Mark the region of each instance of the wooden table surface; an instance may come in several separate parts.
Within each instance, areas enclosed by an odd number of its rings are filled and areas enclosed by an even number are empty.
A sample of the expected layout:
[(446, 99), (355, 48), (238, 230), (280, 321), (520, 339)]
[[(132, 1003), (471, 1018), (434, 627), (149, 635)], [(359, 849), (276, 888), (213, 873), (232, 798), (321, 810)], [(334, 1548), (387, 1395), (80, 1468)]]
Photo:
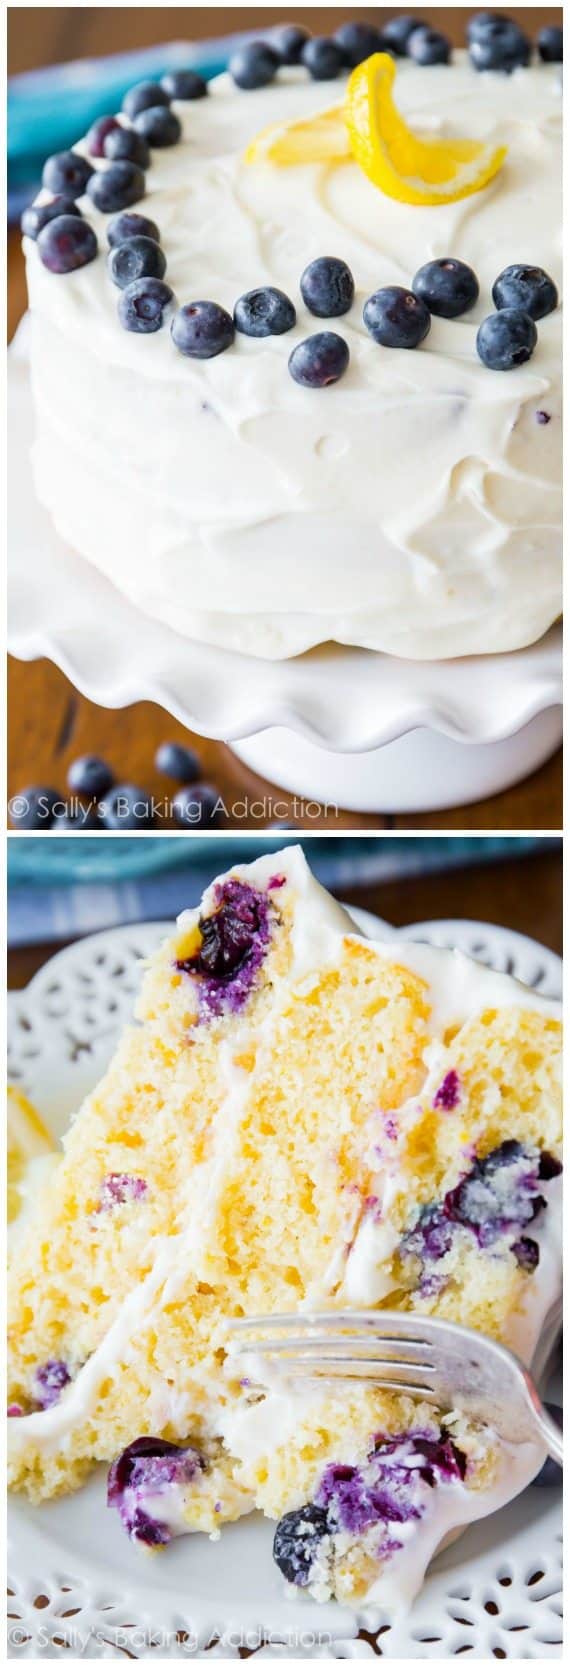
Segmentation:
[[(559, 840), (544, 839), (538, 852), (523, 857), (441, 872), (405, 877), (382, 884), (348, 890), (343, 886), (343, 899), (387, 918), (394, 927), (434, 918), (467, 918), (502, 925), (533, 937), (559, 954), (562, 947), (562, 857)], [(57, 949), (49, 945), (41, 944), (10, 950), (8, 956), (8, 986), (13, 989), (22, 988)]]
[[(164, 785), (153, 769), (154, 749), (163, 738), (188, 739), (187, 732), (154, 705), (141, 703), (116, 712), (99, 708), (77, 693), (62, 674), (45, 660), (26, 664), (11, 659), (8, 674), (9, 749), (8, 796), (35, 782), (64, 788), (67, 762), (82, 751), (101, 752), (109, 758), (121, 778), (163, 795)], [(346, 19), (347, 9), (318, 7), (282, 11), (277, 7), (160, 8), (156, 7), (46, 7), (9, 8), (9, 73), (15, 73), (47, 63), (145, 46), (169, 38), (199, 38), (240, 28), (260, 28), (293, 17), (321, 34), (330, 31)], [(253, 775), (222, 744), (190, 736), (200, 754), (207, 777), (214, 780), (228, 809), (228, 824), (251, 830), (282, 819), (302, 829), (350, 828), (381, 828), (558, 829), (562, 821), (560, 753), (526, 781), (490, 800), (456, 810), (411, 816), (372, 816), (322, 811), (317, 820), (286, 794)], [(9, 237), (9, 290), (8, 326), (10, 337), (27, 305), (19, 236), (14, 230)], [(421, 15), (450, 34), (457, 45), (463, 41), (468, 7), (421, 8)], [(519, 18), (531, 35), (543, 23), (562, 21), (560, 7), (506, 7), (510, 15)], [(391, 8), (358, 8), (358, 16), (380, 21), (393, 13)]]

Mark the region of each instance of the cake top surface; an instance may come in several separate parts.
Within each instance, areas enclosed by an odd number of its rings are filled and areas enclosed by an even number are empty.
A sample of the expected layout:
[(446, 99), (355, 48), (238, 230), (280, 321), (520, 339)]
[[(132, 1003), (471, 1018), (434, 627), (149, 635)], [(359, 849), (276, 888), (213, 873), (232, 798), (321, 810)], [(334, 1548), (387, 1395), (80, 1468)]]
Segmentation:
[[(166, 279), (180, 305), (206, 297), (232, 312), (237, 298), (249, 290), (269, 283), (287, 291), (297, 308), (297, 325), (282, 335), (256, 339), (238, 333), (230, 352), (201, 362), (180, 357), (166, 328), (142, 340), (120, 328), (117, 315), (118, 294), (106, 267), (108, 217), (84, 197), (81, 210), (95, 228), (100, 255), (64, 282), (54, 281), (27, 240), (33, 303), (85, 339), (90, 349), (145, 374), (208, 385), (228, 418), (246, 419), (274, 401), (294, 411), (304, 396), (285, 373), (290, 351), (316, 325), (299, 300), (299, 279), (307, 263), (323, 254), (336, 255), (350, 265), (356, 285), (355, 305), (338, 326), (351, 351), (350, 372), (333, 396), (358, 405), (369, 393), (393, 398), (449, 396), (458, 377), (457, 397), (475, 393), (487, 409), (508, 404), (515, 393), (510, 376), (491, 376), (476, 356), (477, 325), (491, 310), (491, 285), (504, 266), (523, 260), (542, 267), (558, 282), (561, 268), (560, 181), (561, 80), (558, 66), (541, 64), (509, 75), (476, 73), (464, 52), (457, 52), (452, 64), (423, 68), (406, 59), (398, 62), (394, 100), (412, 128), (430, 136), (478, 139), (508, 146), (507, 160), (496, 179), (476, 195), (448, 205), (417, 207), (384, 196), (354, 161), (284, 167), (243, 161), (247, 146), (268, 124), (310, 119), (339, 101), (344, 84), (310, 81), (302, 68), (284, 68), (272, 85), (248, 94), (236, 88), (228, 73), (211, 82), (208, 99), (172, 105), (183, 127), (179, 144), (153, 152), (139, 211), (157, 222), (167, 262)], [(474, 267), (481, 288), (478, 304), (460, 319), (434, 318), (421, 352), (378, 351), (362, 322), (362, 303), (371, 292), (387, 283), (409, 287), (415, 273), (427, 260), (450, 254)], [(542, 319), (539, 343), (531, 363), (517, 371), (516, 393), (522, 399), (557, 382), (560, 314)], [(87, 156), (85, 141), (75, 147)]]

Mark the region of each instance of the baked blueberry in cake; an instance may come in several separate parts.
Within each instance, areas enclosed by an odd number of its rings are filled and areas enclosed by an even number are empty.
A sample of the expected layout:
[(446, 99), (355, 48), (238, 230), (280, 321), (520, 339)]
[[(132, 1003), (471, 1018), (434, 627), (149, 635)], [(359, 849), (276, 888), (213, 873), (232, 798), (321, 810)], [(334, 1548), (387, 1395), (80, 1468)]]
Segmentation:
[(560, 1026), (558, 1004), (457, 953), (420, 944), (368, 941), (312, 877), (300, 848), (292, 846), (221, 876), (178, 924), (145, 969), (135, 1025), (124, 1032), (105, 1076), (80, 1109), (65, 1137), (63, 1153), (19, 1234), (10, 1275), (8, 1399), (11, 1481), (37, 1502), (80, 1487), (97, 1462), (108, 1469), (109, 1532), (127, 1532), (133, 1548), (163, 1549), (174, 1536), (202, 1531), (217, 1536), (227, 1523), (260, 1508), (275, 1525), (274, 1558), (285, 1580), (317, 1597), (396, 1608), (414, 1597), (431, 1557), (446, 1536), (510, 1499), (542, 1469), (543, 1449), (501, 1441), (491, 1428), (385, 1390), (275, 1381), (252, 1349), (237, 1357), (228, 1321), (244, 1316), (340, 1308), (396, 1308), (458, 1321), (506, 1341), (530, 1362), (560, 1285)]
[(207, 84), (189, 69), (138, 84), (71, 149), (47, 160), (42, 191), (22, 221), (31, 314), (31, 368), (36, 417), (34, 481), (62, 537), (146, 613), (186, 636), (278, 660), (331, 640), (421, 660), (514, 650), (539, 639), (560, 614), (561, 33), (547, 27), (534, 48), (520, 25), (498, 13), (472, 15), (463, 51), (413, 15), (401, 14), (381, 27), (350, 20), (329, 39), (290, 25), (235, 50), (228, 71)]

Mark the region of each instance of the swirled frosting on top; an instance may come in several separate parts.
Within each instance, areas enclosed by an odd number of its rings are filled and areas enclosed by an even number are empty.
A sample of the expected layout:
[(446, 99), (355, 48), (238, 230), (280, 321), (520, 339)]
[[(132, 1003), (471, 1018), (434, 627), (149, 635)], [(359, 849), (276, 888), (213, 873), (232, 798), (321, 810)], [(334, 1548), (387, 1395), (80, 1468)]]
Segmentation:
[[(413, 128), (507, 144), (505, 167), (486, 190), (451, 205), (415, 208), (384, 197), (353, 162), (296, 166), (245, 165), (243, 150), (265, 124), (309, 117), (343, 96), (336, 84), (310, 82), (302, 70), (282, 70), (273, 86), (250, 95), (237, 90), (226, 75), (212, 83), (208, 99), (174, 106), (183, 124), (183, 140), (173, 149), (154, 151), (141, 211), (157, 221), (176, 301), (211, 298), (232, 311), (239, 294), (268, 283), (285, 290), (297, 306), (297, 324), (287, 335), (260, 340), (238, 335), (231, 350), (205, 362), (180, 357), (166, 327), (153, 336), (129, 335), (118, 323), (116, 290), (106, 270), (106, 220), (85, 197), (80, 206), (97, 231), (101, 253), (91, 265), (62, 278), (43, 269), (35, 243), (25, 242), (33, 320), (33, 378), (38, 421), (35, 463), (38, 488), (63, 535), (144, 609), (185, 634), (280, 658), (332, 638), (423, 659), (513, 649), (539, 638), (560, 608), (560, 311), (539, 321), (537, 350), (528, 364), (504, 375), (484, 368), (474, 348), (478, 324), (492, 310), (491, 287), (500, 270), (517, 260), (543, 267), (560, 283), (560, 76), (558, 66), (540, 65), (511, 74), (477, 74), (461, 52), (450, 66), (397, 65), (396, 100)], [(362, 304), (372, 291), (390, 282), (409, 286), (419, 265), (452, 254), (474, 267), (481, 287), (477, 306), (458, 320), (433, 319), (429, 336), (416, 351), (382, 349), (362, 324)], [(306, 312), (298, 284), (306, 263), (321, 254), (337, 254), (351, 266), (357, 291), (351, 312), (327, 326)], [(298, 387), (288, 373), (287, 358), (298, 341), (322, 327), (336, 328), (350, 346), (350, 368), (338, 385), (316, 392)]]

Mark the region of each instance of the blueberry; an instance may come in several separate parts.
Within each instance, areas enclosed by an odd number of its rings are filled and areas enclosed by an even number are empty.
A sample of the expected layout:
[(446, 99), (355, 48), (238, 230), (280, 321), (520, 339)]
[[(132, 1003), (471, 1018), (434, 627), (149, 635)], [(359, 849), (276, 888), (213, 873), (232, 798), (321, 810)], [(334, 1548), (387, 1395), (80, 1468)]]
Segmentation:
[(8, 805), (11, 824), (19, 830), (38, 829), (45, 830), (53, 825), (55, 807), (61, 803), (61, 796), (54, 788), (43, 786), (31, 786), (14, 795)]
[(289, 24), (275, 29), (272, 33), (268, 43), (276, 55), (280, 64), (292, 65), (300, 63), (303, 48), (309, 37), (308, 30), (296, 24)]
[(228, 67), (235, 84), (243, 90), (254, 90), (268, 85), (273, 81), (278, 65), (278, 57), (270, 46), (262, 41), (253, 41), (235, 51), (230, 58)]
[(134, 121), (134, 126), (137, 133), (153, 148), (166, 148), (177, 144), (181, 137), (182, 129), (180, 120), (171, 109), (160, 106), (146, 108), (138, 114)]
[(432, 315), (456, 319), (475, 305), (479, 294), (479, 284), (473, 269), (454, 257), (442, 257), (427, 263), (418, 270), (412, 282), (413, 293), (425, 303)]
[(150, 219), (140, 214), (127, 212), (115, 215), (109, 222), (107, 228), (107, 237), (110, 247), (114, 247), (133, 237), (143, 236), (160, 243), (160, 235), (157, 225)]
[(192, 69), (186, 70), (170, 71), (162, 77), (160, 85), (170, 100), (187, 101), (192, 101), (206, 96), (208, 91), (207, 83), (203, 77)]
[(309, 72), (311, 78), (320, 81), (333, 79), (337, 77), (346, 66), (345, 56), (337, 41), (328, 37), (315, 37), (308, 40), (302, 50), (302, 62)]
[(66, 274), (81, 268), (96, 258), (98, 247), (95, 232), (89, 223), (73, 214), (63, 214), (48, 222), (39, 233), (37, 240), (38, 251), (43, 264), (51, 272), (57, 274)]
[(492, 32), (497, 24), (503, 25), (510, 20), (503, 14), (487, 11), (476, 12), (468, 21), (466, 28), (467, 40), (470, 42), (477, 39), (483, 39), (490, 31)]
[(561, 27), (551, 26), (545, 26), (540, 31), (537, 38), (537, 43), (539, 55), (542, 61), (548, 62), (563, 63), (563, 31)]
[(54, 155), (47, 159), (42, 172), (42, 186), (54, 194), (61, 194), (76, 199), (84, 194), (89, 180), (94, 172), (91, 164), (75, 150), (68, 150)]
[(58, 816), (54, 825), (54, 830), (58, 832), (72, 832), (96, 831), (101, 829), (101, 823), (96, 809), (77, 805), (69, 805), (62, 817)]
[(105, 760), (96, 755), (87, 754), (79, 757), (72, 762), (67, 774), (67, 785), (72, 792), (83, 794), (91, 798), (100, 799), (109, 791), (113, 784), (114, 780), (113, 772)]
[(100, 159), (105, 155), (104, 146), (105, 140), (110, 133), (121, 128), (115, 115), (106, 115), (99, 118), (93, 123), (88, 132), (85, 141), (90, 156)]
[(111, 250), (107, 262), (109, 273), (114, 283), (122, 289), (139, 280), (147, 277), (161, 279), (166, 271), (166, 259), (160, 245), (152, 239), (142, 236), (131, 238)]
[(138, 83), (128, 91), (123, 100), (122, 107), (123, 111), (131, 121), (143, 110), (160, 106), (168, 107), (170, 101), (169, 96), (163, 85), (153, 81), (148, 80)]
[(92, 202), (101, 213), (114, 213), (128, 207), (138, 201), (145, 195), (146, 188), (145, 173), (135, 164), (127, 160), (112, 162), (107, 169), (94, 173), (89, 181), (87, 189)]
[(287, 1513), (278, 1521), (273, 1544), (273, 1558), (287, 1581), (298, 1586), (306, 1586), (309, 1582), (312, 1568), (323, 1543), (329, 1532), (327, 1510), (313, 1504), (307, 1504), (301, 1508)]
[(174, 300), (173, 292), (167, 284), (156, 278), (142, 278), (130, 284), (122, 292), (118, 305), (119, 319), (124, 328), (133, 333), (154, 333), (160, 329), (164, 322), (164, 312)]
[(548, 1181), (559, 1176), (562, 1172), (562, 1164), (558, 1158), (548, 1151), (541, 1151), (539, 1159), (539, 1180)]
[(180, 1447), (169, 1441), (143, 1435), (122, 1451), (110, 1466), (107, 1485), (107, 1504), (118, 1511), (124, 1528), (133, 1540), (154, 1546), (168, 1543), (172, 1535), (170, 1526), (163, 1520), (159, 1508), (157, 1520), (150, 1512), (154, 1501), (162, 1495), (171, 1500), (208, 1467), (206, 1461), (199, 1449), (192, 1447)]
[[(549, 1456), (532, 1483), (534, 1487), (548, 1488), (562, 1485), (562, 1468)], [(563, 1410), (561, 1406), (548, 1402), (544, 1402), (545, 1408), (561, 1430), (563, 1429)]]
[(300, 279), (300, 290), (306, 306), (316, 316), (325, 318), (340, 316), (348, 312), (353, 303), (355, 288), (351, 271), (345, 262), (335, 257), (320, 257), (311, 262), (305, 269)]
[(485, 318), (479, 327), (476, 339), (477, 352), (482, 362), (489, 368), (499, 371), (509, 371), (527, 362), (531, 357), (537, 342), (537, 331), (534, 321), (524, 311), (513, 308), (506, 308)]
[(539, 1263), (540, 1256), (539, 1247), (536, 1241), (525, 1235), (523, 1235), (511, 1245), (512, 1252), (520, 1268), (530, 1273), (535, 1271)]
[(413, 31), (409, 40), (407, 50), (409, 57), (422, 66), (450, 63), (451, 46), (447, 37), (435, 30), (422, 26)]
[(235, 331), (233, 320), (224, 308), (213, 302), (207, 301), (195, 301), (180, 308), (171, 323), (171, 334), (175, 345), (182, 354), (195, 358), (206, 359), (216, 356), (230, 347), (234, 339)]
[(469, 52), (471, 62), (476, 71), (499, 70), (505, 73), (510, 73), (517, 68), (526, 66), (530, 58), (530, 44), (516, 23), (506, 18), (495, 17), (491, 19), (485, 31), (471, 38)]
[(369, 23), (356, 21), (344, 24), (335, 31), (334, 39), (341, 49), (346, 63), (351, 67), (355, 67), (371, 55), (382, 50), (382, 31)]
[(152, 804), (143, 788), (130, 784), (118, 784), (102, 802), (102, 821), (105, 828), (112, 830), (127, 830), (147, 827), (152, 825), (153, 815)]
[(207, 783), (199, 783), (195, 785), (184, 785), (172, 801), (175, 818), (180, 825), (194, 827), (216, 827), (223, 823), (223, 808), (220, 802), (220, 795), (216, 788)]
[(35, 1381), (37, 1388), (35, 1397), (40, 1408), (44, 1410), (57, 1403), (63, 1390), (71, 1380), (70, 1374), (66, 1364), (63, 1360), (51, 1359), (43, 1366), (38, 1368), (35, 1374)]
[(199, 777), (201, 769), (200, 761), (197, 755), (193, 750), (175, 742), (165, 742), (157, 750), (154, 761), (156, 770), (180, 782), (186, 784), (193, 782)]
[(108, 134), (104, 142), (104, 157), (109, 161), (122, 160), (129, 160), (144, 169), (148, 168), (151, 159), (149, 146), (146, 140), (134, 128), (118, 127)]
[(58, 194), (47, 203), (30, 205), (24, 211), (21, 218), (21, 229), (23, 234), (35, 241), (45, 225), (55, 218), (64, 215), (71, 215), (81, 218), (81, 211), (73, 199)]
[(492, 298), (497, 309), (513, 308), (521, 310), (536, 321), (554, 311), (558, 304), (558, 291), (553, 281), (543, 269), (522, 264), (514, 264), (504, 269), (494, 283), (492, 290)]
[(347, 370), (349, 362), (349, 349), (345, 341), (334, 332), (325, 331), (306, 338), (292, 352), (289, 359), (289, 371), (294, 380), (301, 385), (308, 388), (322, 388), (337, 382)]
[(239, 298), (234, 309), (234, 320), (236, 328), (242, 333), (256, 337), (263, 337), (285, 333), (295, 325), (296, 313), (294, 305), (282, 290), (269, 286), (247, 292)]
[(375, 341), (387, 347), (398, 348), (416, 348), (429, 332), (431, 324), (430, 312), (422, 299), (403, 287), (392, 285), (378, 290), (366, 301), (363, 311), (364, 324)]
[(383, 25), (381, 30), (383, 45), (397, 56), (405, 56), (407, 52), (408, 41), (414, 30), (422, 26), (421, 21), (409, 14), (405, 14), (396, 16)]

